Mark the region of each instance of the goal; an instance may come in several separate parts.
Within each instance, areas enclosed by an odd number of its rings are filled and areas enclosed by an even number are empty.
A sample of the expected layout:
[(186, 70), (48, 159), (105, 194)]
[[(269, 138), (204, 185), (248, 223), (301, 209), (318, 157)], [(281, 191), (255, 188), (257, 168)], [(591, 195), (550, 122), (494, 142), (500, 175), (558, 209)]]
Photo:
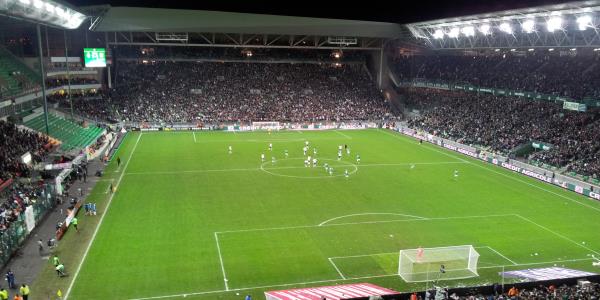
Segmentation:
[(279, 130), (280, 128), (280, 122), (252, 122), (252, 130)]
[(464, 245), (462, 246), (455, 246), (431, 248), (422, 248), (401, 250), (399, 254), (399, 265), (398, 274), (405, 282), (421, 282), (469, 278), (478, 276), (477, 269), (479, 254), (472, 245)]

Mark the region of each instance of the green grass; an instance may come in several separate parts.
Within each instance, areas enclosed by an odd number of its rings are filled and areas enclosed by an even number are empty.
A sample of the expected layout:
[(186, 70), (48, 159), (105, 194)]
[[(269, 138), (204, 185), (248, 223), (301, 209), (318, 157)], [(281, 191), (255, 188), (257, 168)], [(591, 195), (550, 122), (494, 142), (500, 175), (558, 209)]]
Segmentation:
[[(47, 269), (35, 286), (41, 294), (49, 294), (59, 288), (67, 290), (71, 280), (76, 279), (68, 299), (132, 299), (173, 295), (162, 299), (176, 299), (187, 293), (187, 299), (237, 299), (249, 293), (259, 299), (265, 290), (359, 282), (369, 282), (402, 291), (424, 289), (425, 283), (406, 283), (396, 275), (399, 249), (461, 245), (473, 245), (480, 254), (479, 278), (444, 281), (449, 286), (475, 285), (500, 281), (499, 271), (556, 265), (594, 271), (588, 255), (600, 249), (599, 231), (600, 203), (526, 177), (449, 152), (432, 145), (420, 145), (411, 139), (383, 130), (359, 131), (288, 132), (266, 133), (183, 132), (130, 134), (118, 154), (123, 160), (120, 169), (110, 164), (107, 174), (121, 183), (77, 277), (77, 266), (101, 216), (81, 217), (81, 234), (69, 233), (59, 249), (71, 275), (59, 280)], [(304, 139), (318, 149), (318, 159), (335, 167), (335, 176), (328, 176), (322, 168), (303, 168), (302, 149)], [(335, 158), (339, 144), (348, 144), (353, 152), (338, 162)], [(106, 184), (94, 190), (103, 212)], [(267, 163), (261, 164), (260, 153), (266, 153)], [(362, 160), (358, 167), (354, 157), (359, 152)], [(454, 181), (452, 172), (459, 169), (460, 177)], [(284, 159), (283, 149), (289, 149), (290, 159)], [(341, 175), (346, 168), (351, 174), (348, 179)], [(267, 150), (269, 141), (275, 146), (272, 153)], [(233, 145), (233, 155), (227, 153), (227, 145)], [(226, 292), (223, 269), (228, 277)], [(278, 158), (274, 165), (270, 160), (271, 156)]]

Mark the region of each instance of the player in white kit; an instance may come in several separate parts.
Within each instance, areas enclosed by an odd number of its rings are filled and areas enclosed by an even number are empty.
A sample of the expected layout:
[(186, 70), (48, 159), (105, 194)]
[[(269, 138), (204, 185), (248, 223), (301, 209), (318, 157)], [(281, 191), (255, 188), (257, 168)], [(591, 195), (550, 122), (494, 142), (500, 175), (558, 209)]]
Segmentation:
[(261, 161), (264, 162), (265, 160), (265, 156), (263, 152), (261, 155)]
[(272, 151), (272, 143), (269, 143), (269, 150)]
[(230, 146), (232, 145), (228, 146), (228, 153), (231, 154), (232, 154), (232, 146)]

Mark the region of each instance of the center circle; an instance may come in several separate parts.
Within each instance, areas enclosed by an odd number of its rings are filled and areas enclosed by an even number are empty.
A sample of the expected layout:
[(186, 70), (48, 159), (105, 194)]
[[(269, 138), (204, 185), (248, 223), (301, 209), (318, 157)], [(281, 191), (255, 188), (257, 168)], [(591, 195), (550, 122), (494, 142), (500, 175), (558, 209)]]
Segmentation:
[[(334, 175), (329, 175), (324, 169), (324, 163), (327, 163), (335, 169), (347, 167), (348, 169), (352, 168), (349, 172), (350, 176), (358, 171), (358, 167), (356, 164), (342, 160), (323, 158), (317, 158), (319, 165), (315, 167), (312, 167), (312, 162), (310, 167), (305, 167), (303, 161), (307, 158), (303, 157), (298, 158), (289, 158), (277, 160), (274, 164), (270, 161), (266, 161), (261, 164), (260, 169), (265, 172), (271, 175), (283, 177), (312, 179), (315, 178), (331, 178), (345, 176), (343, 171), (334, 173)], [(295, 175), (285, 174), (285, 170), (305, 170), (303, 173)], [(298, 161), (298, 164), (291, 164), (292, 161)], [(280, 162), (284, 162), (282, 167), (280, 163)]]

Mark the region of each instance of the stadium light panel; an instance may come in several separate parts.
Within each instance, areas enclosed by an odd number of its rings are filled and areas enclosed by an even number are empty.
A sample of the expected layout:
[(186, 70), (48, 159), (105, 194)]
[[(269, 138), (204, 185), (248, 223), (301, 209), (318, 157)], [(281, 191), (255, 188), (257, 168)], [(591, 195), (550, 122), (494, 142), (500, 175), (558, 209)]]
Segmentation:
[(433, 37), (436, 39), (442, 39), (444, 37), (444, 33), (442, 29), (436, 29), (434, 33), (433, 32)]
[(515, 52), (517, 50), (514, 48), (509, 50), (512, 52)]
[(533, 52), (535, 50), (533, 48), (529, 48), (528, 50), (529, 52)]
[(549, 48), (548, 51), (550, 52), (554, 51), (554, 48)]
[(29, 0), (19, 0), (19, 2), (25, 5), (30, 5), (31, 3), (31, 1)]
[(532, 33), (535, 29), (535, 21), (531, 19), (527, 20), (526, 20), (520, 25), (522, 26), (522, 30), (527, 33)]
[(576, 51), (578, 49), (574, 48), (571, 48), (570, 51)]
[(591, 25), (592, 20), (591, 16), (587, 15), (582, 15), (584, 16), (579, 16), (576, 21), (578, 23), (578, 27), (580, 31), (583, 31), (590, 27), (592, 27), (592, 23)]
[(505, 22), (503, 24), (502, 22), (499, 26), (500, 31), (510, 34), (514, 33), (513, 32), (512, 26), (509, 23)]
[(491, 34), (491, 29), (489, 24), (484, 24), (479, 27), (479, 30), (483, 35), (487, 35)]
[(43, 1), (39, 0), (34, 0), (33, 3), (34, 3), (34, 7), (38, 9), (41, 9), (44, 5), (45, 3)]
[(550, 18), (549, 18), (547, 22), (547, 28), (549, 32), (554, 32), (554, 31), (562, 29), (562, 27), (563, 19), (559, 16), (554, 16)]
[(459, 34), (460, 31), (458, 27), (454, 27), (453, 29), (452, 27), (448, 33), (448, 36), (452, 38), (456, 38), (460, 35)]
[(54, 5), (53, 5), (50, 3), (46, 3), (46, 11), (49, 13), (54, 13), (55, 8)]
[(468, 37), (476, 35), (475, 34), (475, 30), (473, 26), (462, 27), (461, 31), (464, 35)]
[(493, 51), (498, 52), (501, 50), (498, 48), (497, 48)]

